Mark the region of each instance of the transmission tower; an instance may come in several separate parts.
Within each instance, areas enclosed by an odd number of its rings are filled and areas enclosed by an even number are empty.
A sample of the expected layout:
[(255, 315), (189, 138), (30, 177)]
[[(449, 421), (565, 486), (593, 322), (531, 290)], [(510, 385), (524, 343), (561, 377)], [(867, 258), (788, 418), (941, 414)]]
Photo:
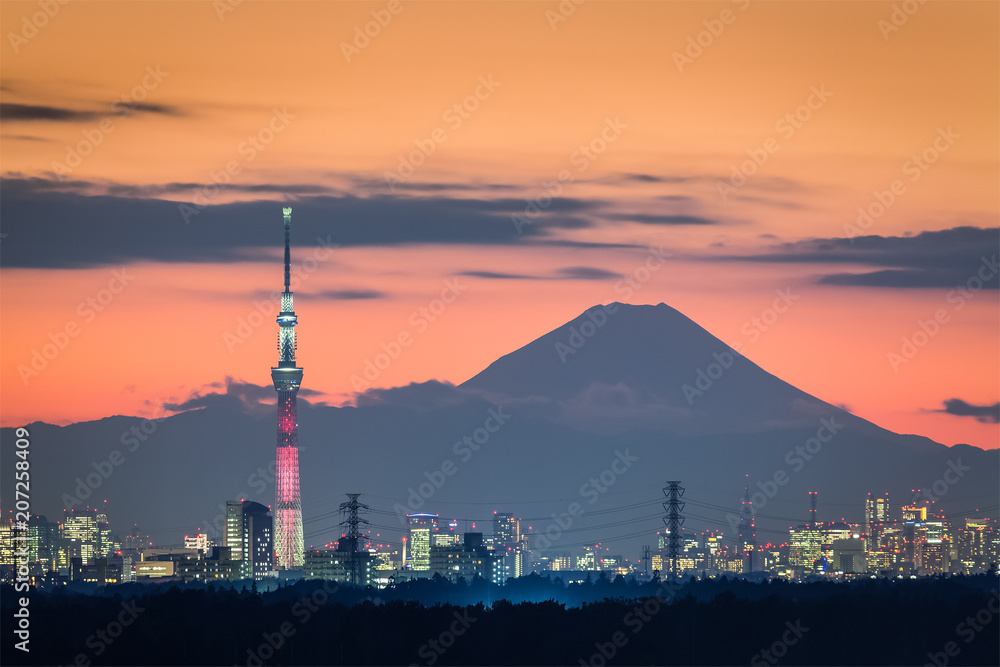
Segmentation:
[(678, 558), (683, 546), (681, 528), (685, 520), (681, 513), (686, 505), (681, 499), (684, 494), (684, 488), (680, 485), (680, 481), (668, 481), (667, 486), (662, 489), (667, 500), (663, 503), (663, 507), (667, 514), (663, 520), (668, 533), (667, 545), (670, 576), (675, 577), (679, 576)]
[(367, 542), (367, 536), (359, 532), (359, 525), (369, 525), (368, 521), (359, 517), (359, 511), (366, 511), (370, 509), (366, 504), (361, 503), (357, 500), (361, 494), (347, 494), (349, 501), (340, 504), (339, 509), (346, 518), (338, 525), (347, 527), (344, 536), (339, 543), (338, 550), (348, 552), (348, 560), (349, 582), (355, 585), (360, 585), (360, 553), (365, 545), (361, 542)]

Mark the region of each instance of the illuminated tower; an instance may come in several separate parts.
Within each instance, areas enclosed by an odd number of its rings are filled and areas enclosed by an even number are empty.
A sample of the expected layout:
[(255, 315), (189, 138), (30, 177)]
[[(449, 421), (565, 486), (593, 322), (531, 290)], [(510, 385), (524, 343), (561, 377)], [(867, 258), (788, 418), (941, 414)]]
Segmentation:
[(304, 553), (299, 478), (299, 468), (297, 438), (297, 394), (304, 371), (295, 364), (296, 340), (295, 328), (297, 321), (293, 305), (293, 295), (290, 289), (290, 240), (291, 208), (283, 208), (285, 240), (284, 261), (284, 290), (281, 296), (281, 307), (277, 319), (279, 330), (278, 346), (279, 354), (279, 366), (271, 368), (273, 384), (278, 393), (277, 412), (277, 442), (276, 495), (274, 513), (274, 540), (278, 569), (298, 569), (304, 566)]

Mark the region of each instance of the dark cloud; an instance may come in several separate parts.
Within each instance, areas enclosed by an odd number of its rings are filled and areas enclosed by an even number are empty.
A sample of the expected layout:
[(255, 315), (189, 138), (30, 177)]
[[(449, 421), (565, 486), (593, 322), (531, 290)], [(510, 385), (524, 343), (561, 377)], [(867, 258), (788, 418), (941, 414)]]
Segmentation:
[(3, 135), (2, 138), (8, 140), (26, 141), (35, 142), (51, 142), (52, 140), (47, 138), (30, 135)]
[(394, 181), (392, 189), (386, 180), (361, 177), (352, 177), (352, 182), (357, 188), (372, 192), (392, 193), (397, 191), (412, 192), (480, 191), (508, 191), (517, 190), (519, 186), (508, 184), (487, 184), (444, 182), (422, 182)]
[(0, 119), (6, 122), (17, 121), (36, 121), (69, 122), (91, 121), (103, 116), (102, 112), (69, 109), (39, 105), (31, 105), (12, 103), (0, 103)]
[(161, 115), (178, 116), (183, 115), (182, 109), (170, 105), (150, 104), (135, 102), (117, 102), (108, 110), (91, 110), (73, 109), (43, 105), (33, 105), (13, 103), (0, 103), (0, 119), (7, 122), (36, 122), (34, 121), (71, 123), (78, 122), (88, 122), (111, 116), (126, 116), (133, 112), (148, 113)]
[(645, 183), (670, 184), (676, 184), (688, 182), (694, 179), (690, 177), (672, 176), (660, 176), (642, 173), (623, 173), (618, 176), (622, 181), (629, 181)]
[[(150, 187), (26, 178), (5, 178), (1, 183), (0, 212), (12, 240), (1, 248), (0, 261), (4, 267), (70, 268), (114, 265), (139, 260), (174, 262), (244, 261), (262, 250), (280, 247), (280, 202), (260, 201), (198, 206), (155, 198), (194, 184), (177, 183)], [(441, 196), (411, 197), (379, 195), (368, 197), (319, 195), (316, 186), (274, 186), (244, 185), (242, 191), (294, 194), (295, 221), (293, 243), (306, 247), (318, 245), (317, 239), (340, 246), (395, 246), (413, 244), (464, 244), (487, 245), (539, 244), (584, 247), (630, 247), (619, 244), (582, 243), (553, 237), (554, 232), (592, 227), (590, 215), (606, 202), (569, 198), (554, 199), (544, 213), (518, 231), (511, 216), (524, 213), (525, 200), (512, 198), (476, 199)], [(95, 189), (107, 193), (90, 195)]]
[(953, 288), (977, 277), (984, 288), (997, 289), (999, 282), (996, 268), (997, 254), (1000, 249), (1000, 234), (997, 229), (962, 226), (938, 231), (927, 231), (912, 236), (888, 237), (872, 235), (853, 238), (814, 239), (772, 246), (760, 255), (720, 257), (716, 259), (774, 263), (839, 264), (875, 267), (879, 270), (852, 273), (841, 272), (820, 276), (819, 284), (897, 288)]
[(382, 299), (388, 297), (388, 294), (380, 291), (367, 289), (343, 289), (341, 290), (326, 290), (314, 293), (305, 292), (301, 294), (301, 298), (310, 299), (352, 300)]
[(615, 278), (619, 278), (620, 275), (600, 268), (581, 266), (559, 268), (556, 272), (557, 278), (585, 280), (603, 280)]
[(360, 408), (372, 407), (401, 406), (419, 410), (424, 410), (461, 405), (473, 400), (479, 400), (472, 394), (447, 382), (432, 380), (420, 383), (411, 383), (404, 386), (389, 388), (374, 388), (354, 394), (353, 403)]
[(794, 202), (763, 197), (759, 197), (750, 195), (734, 195), (731, 199), (751, 202), (766, 206), (787, 210), (800, 210), (806, 207), (798, 203)]
[(650, 225), (708, 225), (719, 224), (718, 221), (698, 216), (684, 215), (631, 214), (608, 214), (603, 217), (614, 220), (633, 222)]
[(532, 239), (530, 244), (538, 246), (552, 246), (572, 248), (591, 249), (648, 249), (648, 246), (639, 244), (601, 242), (587, 242), (564, 239)]
[(181, 116), (185, 115), (183, 110), (177, 106), (158, 104), (153, 104), (132, 101), (128, 102), (118, 102), (113, 105), (113, 110), (116, 114), (124, 116), (133, 111), (170, 116)]
[[(152, 199), (163, 197), (192, 200), (206, 189), (206, 184), (190, 182), (174, 182), (151, 185), (136, 185), (113, 183), (94, 183), (83, 181), (58, 181), (37, 178), (28, 179), (39, 192), (47, 191), (73, 193), (91, 196), (95, 195), (139, 199)], [(251, 183), (231, 183), (226, 185), (226, 192), (252, 194), (282, 194), (291, 196), (310, 195), (344, 195), (344, 191), (323, 185), (295, 184), (283, 185)]]
[[(190, 410), (210, 408), (225, 408), (247, 413), (256, 416), (273, 413), (276, 402), (276, 393), (272, 385), (260, 385), (234, 380), (231, 376), (227, 376), (224, 383), (214, 382), (193, 393), (184, 401), (176, 402), (164, 402), (161, 407), (167, 412), (182, 412)], [(298, 396), (321, 395), (321, 392), (307, 389), (299, 389)]]
[(621, 277), (620, 275), (600, 268), (581, 266), (561, 267), (548, 275), (530, 275), (478, 270), (462, 272), (456, 275), (487, 279), (506, 280), (603, 280)]
[[(891, 269), (861, 273), (840, 273), (824, 275), (818, 280), (819, 284), (847, 286), (857, 286), (891, 288), (952, 288), (964, 283), (973, 275), (976, 267), (972, 264), (969, 271), (953, 270), (913, 270)], [(990, 289), (997, 289), (998, 283), (995, 276), (983, 283), (983, 287)]]
[(984, 423), (1000, 423), (1000, 402), (990, 405), (974, 405), (960, 399), (955, 398), (944, 401), (944, 409), (935, 411), (963, 417), (973, 417), (978, 421)]
[(509, 280), (540, 280), (545, 278), (539, 276), (535, 276), (487, 271), (464, 271), (456, 275), (464, 276), (488, 279)]

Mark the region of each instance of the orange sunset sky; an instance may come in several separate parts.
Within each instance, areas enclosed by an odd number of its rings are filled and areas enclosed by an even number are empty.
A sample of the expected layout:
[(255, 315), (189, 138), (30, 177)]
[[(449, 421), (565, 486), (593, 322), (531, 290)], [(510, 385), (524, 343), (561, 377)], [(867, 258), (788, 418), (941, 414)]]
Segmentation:
[[(907, 14), (892, 3), (872, 2), (296, 2), (5, 2), (0, 3), (2, 227), (0, 392), (4, 427), (40, 420), (62, 424), (116, 414), (149, 415), (227, 378), (269, 386), (277, 332), (272, 316), (257, 320), (255, 303), (281, 287), (281, 204), (293, 206), (293, 262), (316, 261), (302, 268), (296, 299), (306, 399), (340, 405), (351, 400), (367, 362), (404, 331), (414, 340), (370, 385), (391, 386), (432, 379), (462, 383), (492, 362), (602, 302), (667, 303), (790, 384), (894, 431), (987, 448), (999, 447), (1000, 312), (997, 297), (1000, 3), (929, 1)], [(670, 253), (669, 261), (627, 291), (620, 282), (643, 265), (652, 247)], [(417, 314), (458, 280), (459, 296), (424, 328)], [(796, 297), (788, 311), (760, 327), (779, 290)], [(68, 328), (75, 334), (47, 360), (38, 356)], [(520, 231), (514, 219), (533, 203), (542, 204)], [(971, 415), (944, 408), (952, 398), (969, 404)], [(859, 207), (880, 212), (858, 228)], [(916, 335), (915, 353), (892, 361)], [(317, 237), (340, 246), (327, 255)]]

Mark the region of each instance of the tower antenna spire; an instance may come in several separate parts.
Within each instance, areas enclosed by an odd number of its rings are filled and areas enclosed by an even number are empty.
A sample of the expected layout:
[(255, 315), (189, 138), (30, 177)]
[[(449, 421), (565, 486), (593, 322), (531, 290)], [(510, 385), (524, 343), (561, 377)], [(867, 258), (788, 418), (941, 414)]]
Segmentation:
[(284, 292), (290, 292), (290, 230), (292, 207), (283, 207), (283, 214), (285, 242), (284, 249)]

